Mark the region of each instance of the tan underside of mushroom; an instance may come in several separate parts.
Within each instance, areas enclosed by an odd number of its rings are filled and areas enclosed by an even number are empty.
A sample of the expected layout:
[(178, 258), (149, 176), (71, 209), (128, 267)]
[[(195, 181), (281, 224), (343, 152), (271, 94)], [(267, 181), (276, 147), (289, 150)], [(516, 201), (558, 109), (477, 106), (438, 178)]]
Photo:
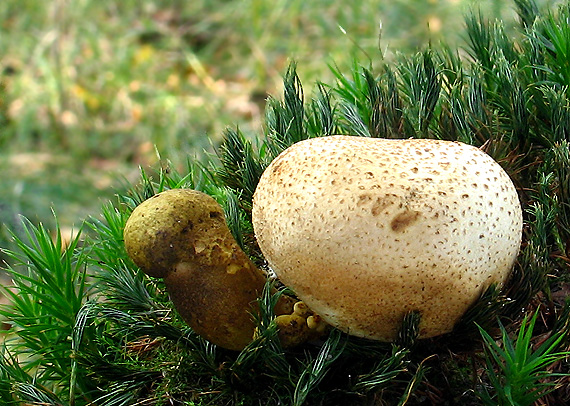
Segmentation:
[(332, 325), (353, 335), (386, 341), (394, 340), (404, 314), (413, 310), (421, 312), (420, 337), (426, 338), (448, 332), (491, 282), (503, 283), (511, 271), (521, 243), (522, 215), (517, 193), (508, 175), (495, 161), (477, 148), (460, 143), (434, 140), (393, 140), (346, 136), (332, 136), (303, 141), (292, 146), (275, 159), (263, 174), (255, 193), (253, 205), (253, 225), (261, 250), (279, 278), (288, 286), (315, 312)]

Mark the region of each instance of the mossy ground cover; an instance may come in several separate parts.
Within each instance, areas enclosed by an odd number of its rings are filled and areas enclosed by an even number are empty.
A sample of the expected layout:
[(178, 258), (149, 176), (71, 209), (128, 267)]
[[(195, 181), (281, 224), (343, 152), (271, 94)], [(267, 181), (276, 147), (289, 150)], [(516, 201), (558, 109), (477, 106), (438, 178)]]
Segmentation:
[[(75, 89), (84, 100), (69, 98), (81, 75), (37, 64), (57, 95), (44, 108), (30, 109), (28, 119), (15, 122), (13, 110), (28, 103), (15, 103), (14, 82), (6, 84), (4, 140), (8, 152), (56, 148), (87, 163), (94, 156), (105, 162), (118, 161), (130, 180), (83, 224), (73, 238), (64, 241), (57, 229), (31, 221), (20, 222), (10, 236), (13, 250), (5, 251), (14, 287), (3, 292), (12, 302), (0, 310), (9, 329), (0, 361), (0, 399), (7, 404), (107, 405), (151, 404), (226, 405), (446, 404), (531, 405), (539, 398), (544, 405), (568, 403), (570, 199), (569, 29), (570, 5), (546, 8), (540, 3), (520, 0), (509, 5), (509, 18), (495, 20), (488, 9), (467, 15), (462, 45), (450, 35), (449, 46), (423, 41), (419, 52), (378, 52), (377, 18), (362, 33), (365, 41), (351, 35), (368, 16), (333, 10), (317, 27), (343, 27), (344, 48), (317, 42), (301, 49), (268, 40), (267, 20), (291, 38), (310, 37), (307, 17), (323, 15), (299, 2), (268, 4), (252, 1), (247, 9), (231, 8), (232, 3), (196, 3), (212, 16), (182, 27), (221, 34), (196, 44), (196, 30), (184, 52), (177, 52), (188, 38), (172, 28), (172, 18), (183, 18), (184, 14), (166, 15), (149, 1), (138, 8), (127, 2), (103, 6), (85, 0), (71, 12), (61, 0), (44, 9), (33, 1), (38, 18), (52, 14), (69, 18), (104, 12), (111, 27), (107, 40), (92, 36), (91, 49), (79, 41), (77, 53), (62, 52), (75, 41), (55, 40), (61, 36), (39, 35), (37, 55), (49, 55), (55, 61), (99, 79)], [(508, 285), (488, 289), (450, 335), (425, 341), (414, 339), (419, 315), (412, 313), (403, 320), (400, 338), (392, 345), (359, 339), (334, 331), (320, 342), (284, 352), (277, 339), (272, 310), (276, 298), (268, 287), (260, 299), (259, 336), (241, 353), (225, 351), (201, 339), (180, 320), (159, 280), (146, 277), (133, 264), (124, 251), (122, 231), (129, 214), (138, 204), (161, 190), (184, 187), (205, 191), (222, 203), (232, 234), (256, 263), (264, 261), (253, 239), (250, 216), (252, 194), (263, 168), (282, 150), (298, 140), (337, 133), (394, 138), (435, 138), (463, 141), (480, 147), (501, 164), (516, 184), (524, 210), (525, 226), (521, 252)], [(244, 69), (260, 80), (246, 92), (250, 100), (259, 87), (272, 94), (256, 126), (252, 115), (232, 116), (214, 95), (223, 66), (232, 66), (236, 84)], [(253, 10), (264, 19), (249, 19), (246, 33), (260, 35), (258, 42), (245, 41), (248, 35), (221, 36), (230, 9), (237, 20)], [(138, 146), (156, 144), (163, 157), (162, 163), (144, 162), (151, 168), (131, 176), (132, 167), (141, 164)], [(184, 84), (167, 90), (170, 66), (185, 65)], [(202, 98), (197, 114), (207, 127), (188, 121), (188, 94)], [(69, 35), (96, 29), (91, 21), (79, 27), (59, 18), (61, 31)], [(33, 64), (18, 63), (17, 56), (6, 75), (26, 74)], [(137, 45), (133, 54), (124, 47), (108, 47), (113, 35)], [(335, 58), (325, 72), (314, 52), (330, 52)], [(240, 45), (256, 56), (240, 64), (233, 57)], [(195, 158), (194, 148), (208, 147), (211, 131), (214, 155)], [(125, 27), (116, 16), (132, 15), (130, 36), (121, 36)], [(91, 52), (114, 69), (84, 63)], [(3, 4), (7, 24), (16, 21), (16, 8)], [(104, 59), (111, 51), (129, 56), (120, 64)], [(292, 9), (299, 11), (297, 24), (280, 24)], [(284, 75), (282, 85), (275, 84), (268, 65)], [(284, 53), (256, 52), (268, 42)], [(168, 100), (173, 110), (146, 108)], [(207, 63), (207, 57), (224, 56), (219, 65)], [(296, 65), (274, 55), (297, 56)], [(90, 102), (88, 95), (110, 93)], [(137, 118), (143, 127), (133, 127), (129, 119)], [(138, 71), (140, 62), (155, 70)], [(145, 107), (138, 117), (130, 107)], [(168, 6), (181, 11), (181, 4), (173, 2)], [(162, 86), (149, 86), (150, 77)]]

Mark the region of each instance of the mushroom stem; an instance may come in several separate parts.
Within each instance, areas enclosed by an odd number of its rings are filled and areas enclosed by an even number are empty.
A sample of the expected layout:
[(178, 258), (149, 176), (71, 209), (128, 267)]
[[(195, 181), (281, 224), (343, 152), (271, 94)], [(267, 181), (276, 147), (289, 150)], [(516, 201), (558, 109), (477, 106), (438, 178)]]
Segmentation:
[(186, 322), (192, 327), (195, 332), (215, 344), (228, 349), (240, 350), (251, 341), (255, 327), (251, 314), (257, 311), (255, 301), (264, 284), (262, 276), (258, 274), (250, 267), (233, 264), (236, 269), (230, 273), (225, 265), (202, 266), (189, 262), (181, 262), (164, 278), (165, 284), (171, 299), (177, 309)]

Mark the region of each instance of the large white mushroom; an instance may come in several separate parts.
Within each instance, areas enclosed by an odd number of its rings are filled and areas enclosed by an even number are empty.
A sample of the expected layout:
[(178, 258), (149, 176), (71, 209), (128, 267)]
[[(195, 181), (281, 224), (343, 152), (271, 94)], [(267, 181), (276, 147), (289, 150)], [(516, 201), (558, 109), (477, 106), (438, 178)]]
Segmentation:
[(421, 314), (420, 339), (448, 333), (465, 312), (491, 283), (504, 283), (513, 266), (521, 243), (522, 215), (517, 193), (508, 175), (491, 157), (475, 147), (457, 142), (413, 139), (395, 140), (345, 136), (329, 136), (302, 141), (288, 148), (273, 161), (263, 174), (255, 192), (253, 204), (253, 222), (255, 234), (263, 254), (281, 281), (293, 290), (303, 302), (330, 324), (353, 335), (386, 341), (394, 340), (406, 312), (417, 311)]

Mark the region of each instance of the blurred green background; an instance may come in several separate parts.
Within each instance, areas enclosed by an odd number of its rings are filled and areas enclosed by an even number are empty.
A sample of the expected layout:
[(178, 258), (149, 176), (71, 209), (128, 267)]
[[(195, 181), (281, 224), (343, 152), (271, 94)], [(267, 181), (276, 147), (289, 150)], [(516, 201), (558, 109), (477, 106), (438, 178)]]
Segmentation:
[(430, 0), (426, 1), (396, 0), (389, 1), (371, 0), (334, 1), (326, 0), (165, 0), (1, 0), (0, 5), (0, 82), (3, 88), (0, 104), (0, 247), (7, 241), (7, 228), (17, 230), (20, 215), (49, 224), (53, 222), (52, 207), (63, 228), (78, 224), (89, 215), (97, 215), (102, 203), (112, 198), (115, 190), (138, 180), (139, 167), (158, 167), (157, 151), (175, 165), (183, 165), (187, 159), (200, 159), (218, 141), (225, 126), (238, 126), (247, 133), (253, 134), (261, 129), (265, 100), (268, 93), (279, 97), (281, 78), (290, 60), (297, 60), (299, 73), (308, 94), (317, 79), (326, 83), (333, 80), (327, 64), (333, 63), (347, 73), (354, 58), (366, 65), (393, 59), (397, 53), (409, 53), (444, 40), (453, 47), (462, 43), (463, 15), (471, 8), (480, 8), (487, 15), (504, 18), (506, 26), (514, 23), (516, 18), (511, 1)]

